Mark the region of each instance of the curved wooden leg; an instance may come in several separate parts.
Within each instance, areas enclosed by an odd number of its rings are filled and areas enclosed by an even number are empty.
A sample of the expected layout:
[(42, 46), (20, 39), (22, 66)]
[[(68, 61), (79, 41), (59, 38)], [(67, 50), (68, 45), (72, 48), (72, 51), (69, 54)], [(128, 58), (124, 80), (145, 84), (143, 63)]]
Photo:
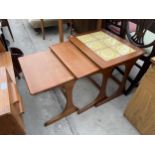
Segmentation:
[(102, 19), (98, 19), (97, 22), (97, 28), (96, 26), (97, 30), (102, 30), (102, 22), (103, 20)]
[(78, 110), (78, 114), (79, 114), (87, 110), (103, 100), (107, 98), (106, 92), (106, 88), (108, 81), (108, 80), (112, 73), (113, 69), (112, 68), (108, 68), (110, 69), (107, 69), (100, 73), (104, 76), (103, 77), (102, 83), (99, 94), (98, 95), (94, 101), (89, 104)]
[(45, 40), (45, 36), (44, 25), (44, 20), (42, 19), (40, 19), (40, 22), (41, 26), (40, 24), (42, 33), (43, 39), (44, 40)]
[(126, 81), (128, 77), (131, 70), (131, 69), (136, 61), (136, 59), (132, 60), (131, 60), (127, 62), (123, 65), (125, 65), (125, 71), (122, 81), (120, 83), (119, 87), (116, 91), (115, 93), (114, 93), (110, 96), (106, 98), (103, 102), (97, 103), (96, 102), (95, 106), (99, 106), (106, 102), (119, 96), (124, 92), (125, 88)]
[(72, 82), (66, 83), (64, 86), (64, 87), (66, 91), (66, 99), (67, 101), (66, 106), (63, 112), (55, 117), (44, 123), (46, 124), (43, 125), (47, 126), (67, 116), (78, 110), (78, 109), (73, 103), (72, 95), (74, 83), (75, 83), (73, 80)]
[(120, 87), (120, 90), (121, 92), (125, 90), (125, 85), (130, 72), (137, 59), (132, 59), (134, 60), (131, 60), (127, 62), (123, 65), (125, 65), (125, 72), (121, 83), (122, 83)]

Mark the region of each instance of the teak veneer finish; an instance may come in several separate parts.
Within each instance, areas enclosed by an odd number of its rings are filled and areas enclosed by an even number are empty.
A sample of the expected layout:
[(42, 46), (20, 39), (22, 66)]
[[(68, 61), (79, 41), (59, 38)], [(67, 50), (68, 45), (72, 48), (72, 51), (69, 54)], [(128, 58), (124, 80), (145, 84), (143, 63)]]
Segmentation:
[(29, 90), (32, 95), (36, 94), (40, 92), (48, 90), (57, 86), (61, 85), (66, 82), (73, 80), (74, 78), (71, 74), (65, 67), (56, 57), (50, 50), (46, 50), (48, 51), (35, 53), (30, 55), (19, 58), (19, 61), (25, 77)]
[(0, 67), (0, 133), (1, 135), (6, 134), (25, 134), (25, 131), (23, 122), (21, 114), (22, 113), (21, 104), (21, 100), (18, 100), (17, 90), (15, 87), (15, 85), (12, 81), (5, 67)]
[(99, 69), (96, 65), (78, 50), (74, 45), (69, 42), (66, 42), (62, 43), (50, 46), (51, 49), (55, 54), (62, 62), (73, 74), (77, 79), (84, 77), (93, 73), (97, 72)]
[[(125, 88), (125, 85), (126, 81), (131, 69), (138, 58), (143, 54), (143, 50), (140, 49), (136, 47), (124, 40), (115, 35), (112, 34), (105, 30), (102, 31), (114, 38), (126, 45), (127, 45), (132, 48), (135, 49), (135, 52), (125, 55), (119, 57), (108, 61), (105, 61), (97, 55), (89, 48), (79, 40), (76, 37), (72, 36), (69, 40), (84, 54), (91, 60), (99, 67), (100, 67), (99, 73), (103, 76), (101, 88), (99, 90), (100, 92), (96, 99), (90, 103), (79, 110), (78, 113), (84, 112), (93, 106), (98, 106), (118, 96), (122, 94)], [(113, 78), (112, 73), (115, 68), (116, 67), (120, 65), (124, 65), (125, 67), (125, 73), (121, 81), (118, 83), (117, 79), (114, 79), (114, 76)], [(116, 92), (114, 92), (111, 96), (107, 96), (106, 91), (108, 80), (109, 78), (113, 79), (119, 86)]]
[(10, 87), (10, 90), (11, 94), (10, 92), (11, 99), (11, 103), (17, 103), (16, 106), (19, 112), (22, 113), (24, 112), (24, 109), (21, 96), (20, 96), (16, 85), (16, 81), (14, 72), (12, 60), (10, 52), (1, 52), (0, 55), (0, 67), (5, 67), (8, 74), (7, 74), (9, 77), (10, 81), (11, 81), (13, 82), (9, 83)]
[[(62, 118), (76, 111), (80, 113), (94, 106), (98, 106), (122, 94), (125, 87), (125, 83), (132, 67), (136, 61), (143, 53), (143, 51), (133, 46), (125, 41), (114, 35), (105, 31), (103, 31), (127, 45), (135, 49), (135, 52), (131, 53), (109, 61), (105, 61), (98, 56), (92, 51), (83, 44), (75, 37), (69, 38), (70, 42), (66, 42), (50, 46), (50, 50), (29, 55), (19, 59), (25, 78), (31, 94), (34, 94), (48, 90), (58, 86), (62, 86), (65, 90), (64, 94), (66, 95), (67, 101), (66, 106), (63, 112), (59, 115), (46, 122), (45, 126), (49, 125)], [(83, 108), (79, 109), (74, 105), (72, 98), (72, 93), (74, 85), (77, 80), (81, 78), (86, 77), (96, 73), (100, 73), (104, 77), (102, 81), (101, 87), (99, 87), (99, 94), (96, 99)], [(122, 79), (122, 81), (118, 81), (117, 79), (113, 77), (112, 72), (118, 65), (125, 65), (125, 73)], [(116, 92), (115, 92), (110, 96), (107, 95), (106, 92), (107, 85), (109, 78), (112, 78), (119, 86)]]
[(1, 38), (0, 40), (0, 53), (5, 51), (5, 48), (2, 43)]
[(57, 116), (44, 123), (45, 126), (49, 125), (74, 112), (78, 110), (78, 108), (73, 104), (72, 97), (72, 92), (74, 84), (74, 77), (65, 67), (50, 50), (44, 52), (40, 52), (19, 58), (19, 61), (22, 69), (25, 76), (26, 81), (31, 94), (34, 95), (41, 92), (51, 89), (58, 86), (62, 86), (65, 88), (66, 94), (66, 99), (67, 101), (66, 106), (63, 112)]
[[(7, 79), (6, 69), (3, 67), (1, 67), (0, 70), (0, 85), (1, 83), (0, 88), (0, 115), (3, 115), (10, 112), (10, 106), (9, 93), (8, 78)], [(3, 88), (4, 87), (6, 88)]]
[(73, 113), (79, 109), (74, 105), (72, 95), (73, 97), (73, 89), (75, 81), (71, 81), (69, 82), (64, 84), (64, 86), (63, 86), (66, 92), (65, 93), (66, 101), (66, 105), (62, 113), (51, 119), (44, 123), (46, 124), (43, 125), (47, 126), (67, 116)]
[[(112, 73), (114, 69), (114, 67), (110, 67), (102, 70), (99, 72), (102, 76), (102, 83), (100, 88), (99, 89), (99, 93), (95, 100), (90, 103), (82, 108), (78, 110), (78, 112), (79, 114), (85, 111), (94, 106), (98, 107), (99, 106), (105, 103), (106, 102), (111, 100), (117, 97), (123, 93), (125, 86), (126, 81), (130, 71), (132, 67), (136, 61), (138, 59), (133, 59), (124, 63), (121, 64), (125, 66), (125, 73), (121, 81), (117, 82), (119, 81), (113, 77)], [(108, 83), (108, 81), (110, 78), (114, 80), (118, 85), (118, 89), (110, 96), (108, 96), (106, 92)]]
[(12, 60), (10, 52), (0, 52), (0, 67), (5, 66), (13, 82), (16, 83), (14, 71), (13, 66)]

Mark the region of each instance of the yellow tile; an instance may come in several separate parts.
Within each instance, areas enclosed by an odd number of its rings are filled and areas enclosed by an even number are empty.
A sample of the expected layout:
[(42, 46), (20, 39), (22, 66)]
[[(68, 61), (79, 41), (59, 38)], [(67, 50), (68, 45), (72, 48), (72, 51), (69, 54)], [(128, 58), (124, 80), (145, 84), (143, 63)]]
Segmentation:
[(121, 55), (120, 54), (109, 48), (105, 48), (107, 49), (103, 49), (95, 51), (96, 54), (102, 58), (107, 61), (110, 60), (117, 58)]
[(81, 41), (88, 47), (98, 55), (104, 59), (105, 60), (111, 60), (116, 58), (122, 55), (125, 55), (135, 51), (133, 49), (117, 40), (118, 39), (113, 38), (105, 33), (101, 31), (99, 32), (92, 33), (85, 35), (84, 35), (77, 37), (77, 38)]
[(86, 44), (90, 49), (94, 50), (101, 49), (105, 47), (103, 44), (98, 41), (96, 41), (87, 43)]
[(119, 41), (111, 37), (108, 38), (102, 41), (108, 46), (111, 47), (112, 46), (119, 45), (121, 43)]
[(84, 35), (77, 37), (77, 38), (84, 43), (90, 42), (96, 40), (94, 38), (89, 35)]
[(107, 37), (109, 36), (105, 33), (101, 31), (99, 32), (91, 33), (91, 36), (97, 38), (98, 39), (102, 39)]
[(135, 50), (126, 45), (122, 44), (123, 45), (114, 46), (113, 49), (114, 49), (119, 53), (122, 55), (124, 55), (134, 52)]

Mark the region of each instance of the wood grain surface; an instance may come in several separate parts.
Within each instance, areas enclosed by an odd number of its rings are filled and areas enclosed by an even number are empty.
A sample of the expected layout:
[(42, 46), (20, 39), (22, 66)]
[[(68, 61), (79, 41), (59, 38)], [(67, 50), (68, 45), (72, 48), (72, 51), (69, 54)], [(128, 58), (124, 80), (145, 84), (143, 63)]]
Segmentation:
[(90, 60), (80, 51), (71, 43), (69, 42), (63, 42), (65, 43), (57, 44), (49, 47), (51, 48), (51, 49), (55, 54), (62, 62), (74, 75), (78, 79), (86, 76), (96, 72), (100, 69)]
[(3, 52), (1, 53), (0, 54), (0, 67), (3, 66), (5, 66), (9, 74), (9, 75), (14, 83), (16, 83), (14, 71), (13, 67), (12, 60), (10, 52)]
[(60, 85), (66, 82), (73, 80), (74, 78), (71, 74), (65, 67), (56, 57), (50, 50), (48, 50), (44, 52), (40, 52), (26, 56), (19, 58), (19, 61), (27, 83), (30, 93), (33, 95), (40, 92), (48, 90), (52, 88)]
[(10, 104), (9, 89), (7, 74), (6, 69), (5, 67), (0, 67), (0, 116), (7, 114), (11, 112)]
[(0, 53), (5, 51), (5, 49), (0, 39)]
[(149, 69), (146, 73), (141, 81), (141, 82), (133, 97), (129, 103), (126, 109), (124, 114), (129, 121), (134, 125), (141, 134), (155, 134), (155, 90), (154, 92), (155, 86), (155, 81), (154, 83), (155, 75), (155, 66), (153, 66), (149, 68)]

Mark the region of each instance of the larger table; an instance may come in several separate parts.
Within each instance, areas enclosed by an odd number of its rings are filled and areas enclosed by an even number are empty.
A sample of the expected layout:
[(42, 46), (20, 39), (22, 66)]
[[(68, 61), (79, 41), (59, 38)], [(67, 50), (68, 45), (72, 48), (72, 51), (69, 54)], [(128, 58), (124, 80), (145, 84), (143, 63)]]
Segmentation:
[[(40, 52), (23, 57), (19, 59), (29, 90), (32, 95), (51, 89), (56, 87), (61, 86), (65, 92), (65, 95), (67, 99), (67, 103), (65, 108), (62, 113), (46, 122), (45, 121), (45, 126), (46, 126), (76, 111), (80, 113), (88, 109), (93, 106), (98, 106), (122, 94), (124, 89), (126, 80), (132, 67), (137, 59), (143, 54), (142, 50), (132, 45), (126, 41), (104, 30), (103, 31), (99, 31), (81, 35), (79, 36), (71, 36), (68, 41), (50, 46), (49, 50), (44, 52)], [(84, 77), (88, 77), (98, 73), (103, 74), (103, 78), (101, 86), (99, 88), (99, 93), (95, 100), (90, 103), (86, 106), (80, 109), (77, 108), (72, 98), (72, 92), (76, 81)], [(119, 86), (116, 92), (109, 96), (106, 93), (107, 83), (109, 78), (112, 78)], [(120, 65), (125, 65), (125, 73), (121, 81), (115, 78), (112, 74), (115, 68)]]

